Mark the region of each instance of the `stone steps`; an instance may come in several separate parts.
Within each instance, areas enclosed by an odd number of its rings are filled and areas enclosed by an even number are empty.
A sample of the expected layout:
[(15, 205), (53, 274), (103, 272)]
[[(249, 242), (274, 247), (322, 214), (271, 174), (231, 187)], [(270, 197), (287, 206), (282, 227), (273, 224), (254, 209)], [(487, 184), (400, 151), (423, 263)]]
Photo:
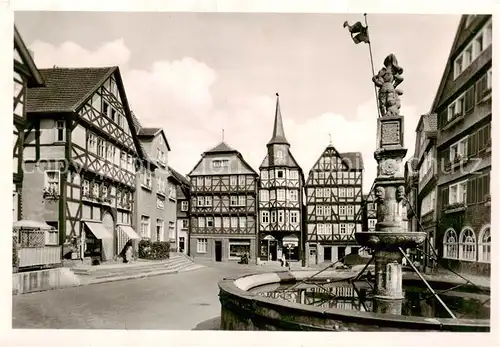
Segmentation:
[(76, 267), (72, 269), (74, 273), (87, 282), (91, 282), (105, 280), (112, 280), (113, 278), (128, 277), (134, 278), (137, 277), (143, 277), (156, 274), (167, 273), (173, 273), (183, 271), (189, 271), (204, 267), (196, 264), (188, 257), (181, 255), (172, 255), (170, 259), (163, 261), (144, 261), (140, 260), (136, 262), (125, 264), (119, 264), (101, 265), (89, 267)]

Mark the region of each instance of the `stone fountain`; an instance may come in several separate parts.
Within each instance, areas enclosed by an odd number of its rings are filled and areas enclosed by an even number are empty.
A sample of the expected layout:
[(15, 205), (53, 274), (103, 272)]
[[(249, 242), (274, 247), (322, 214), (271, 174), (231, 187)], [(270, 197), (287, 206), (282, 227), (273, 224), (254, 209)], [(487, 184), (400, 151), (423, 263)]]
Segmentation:
[(377, 218), (376, 231), (370, 232), (356, 232), (355, 236), (358, 243), (372, 250), (375, 262), (375, 287), (374, 294), (377, 313), (384, 313), (401, 314), (401, 306), (404, 296), (402, 282), (402, 262), (403, 254), (402, 250), (415, 247), (425, 241), (426, 232), (408, 232), (407, 227), (404, 170), (403, 159), (408, 151), (404, 146), (404, 116), (400, 115), (400, 100), (399, 96), (403, 94), (397, 87), (403, 80), (402, 74), (403, 70), (399, 65), (394, 54), (390, 54), (384, 61), (384, 67), (373, 77), (373, 81), (378, 89), (378, 102), (380, 114), (377, 120), (377, 141), (374, 156), (378, 164), (377, 175), (374, 186), (377, 206)]

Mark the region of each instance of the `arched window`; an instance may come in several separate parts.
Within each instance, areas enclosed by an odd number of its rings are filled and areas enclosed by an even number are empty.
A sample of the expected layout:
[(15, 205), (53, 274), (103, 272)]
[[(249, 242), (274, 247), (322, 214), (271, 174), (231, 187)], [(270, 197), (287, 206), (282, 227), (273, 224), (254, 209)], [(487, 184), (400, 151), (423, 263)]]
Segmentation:
[(485, 226), (482, 230), (479, 236), (478, 243), (478, 260), (482, 262), (490, 262), (491, 260), (491, 239), (490, 226)]
[(453, 259), (458, 259), (458, 241), (456, 233), (453, 229), (448, 229), (445, 234), (444, 238), (443, 247), (443, 256), (444, 258)]
[(469, 261), (476, 261), (476, 237), (474, 232), (471, 228), (465, 227), (460, 234), (459, 245), (459, 259)]

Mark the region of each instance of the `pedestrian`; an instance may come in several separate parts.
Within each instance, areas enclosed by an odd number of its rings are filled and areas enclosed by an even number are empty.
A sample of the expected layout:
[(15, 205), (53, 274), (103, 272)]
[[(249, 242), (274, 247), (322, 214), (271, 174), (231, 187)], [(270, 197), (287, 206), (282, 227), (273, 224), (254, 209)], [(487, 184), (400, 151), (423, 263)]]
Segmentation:
[(286, 258), (284, 253), (282, 253), (281, 260), (281, 265), (282, 267), (285, 266), (286, 262)]
[(125, 245), (122, 251), (123, 263), (128, 263), (132, 258), (132, 242), (130, 239)]

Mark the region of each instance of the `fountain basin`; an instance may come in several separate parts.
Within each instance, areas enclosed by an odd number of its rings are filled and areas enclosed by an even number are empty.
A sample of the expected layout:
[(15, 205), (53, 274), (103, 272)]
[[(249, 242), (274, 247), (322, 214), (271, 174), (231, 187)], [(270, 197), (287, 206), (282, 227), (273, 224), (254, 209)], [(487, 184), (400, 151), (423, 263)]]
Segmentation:
[(418, 245), (422, 244), (425, 240), (426, 236), (426, 232), (392, 232), (375, 231), (371, 232), (356, 232), (355, 235), (356, 240), (360, 245), (368, 247), (372, 249), (384, 249), (398, 251), (398, 246), (403, 249), (414, 248)]
[[(268, 330), (291, 331), (425, 331), (463, 331), (486, 332), (490, 331), (490, 319), (469, 319), (431, 318), (359, 311), (336, 308), (324, 308), (284, 301), (263, 296), (250, 290), (263, 285), (293, 283), (310, 278), (318, 271), (299, 270), (247, 275), (235, 278), (228, 278), (219, 282), (221, 309), (221, 330)], [(318, 280), (346, 280), (356, 275), (360, 271), (326, 271), (313, 277)], [(404, 273), (403, 280), (415, 279), (412, 273)], [(432, 285), (437, 283), (429, 281)]]

